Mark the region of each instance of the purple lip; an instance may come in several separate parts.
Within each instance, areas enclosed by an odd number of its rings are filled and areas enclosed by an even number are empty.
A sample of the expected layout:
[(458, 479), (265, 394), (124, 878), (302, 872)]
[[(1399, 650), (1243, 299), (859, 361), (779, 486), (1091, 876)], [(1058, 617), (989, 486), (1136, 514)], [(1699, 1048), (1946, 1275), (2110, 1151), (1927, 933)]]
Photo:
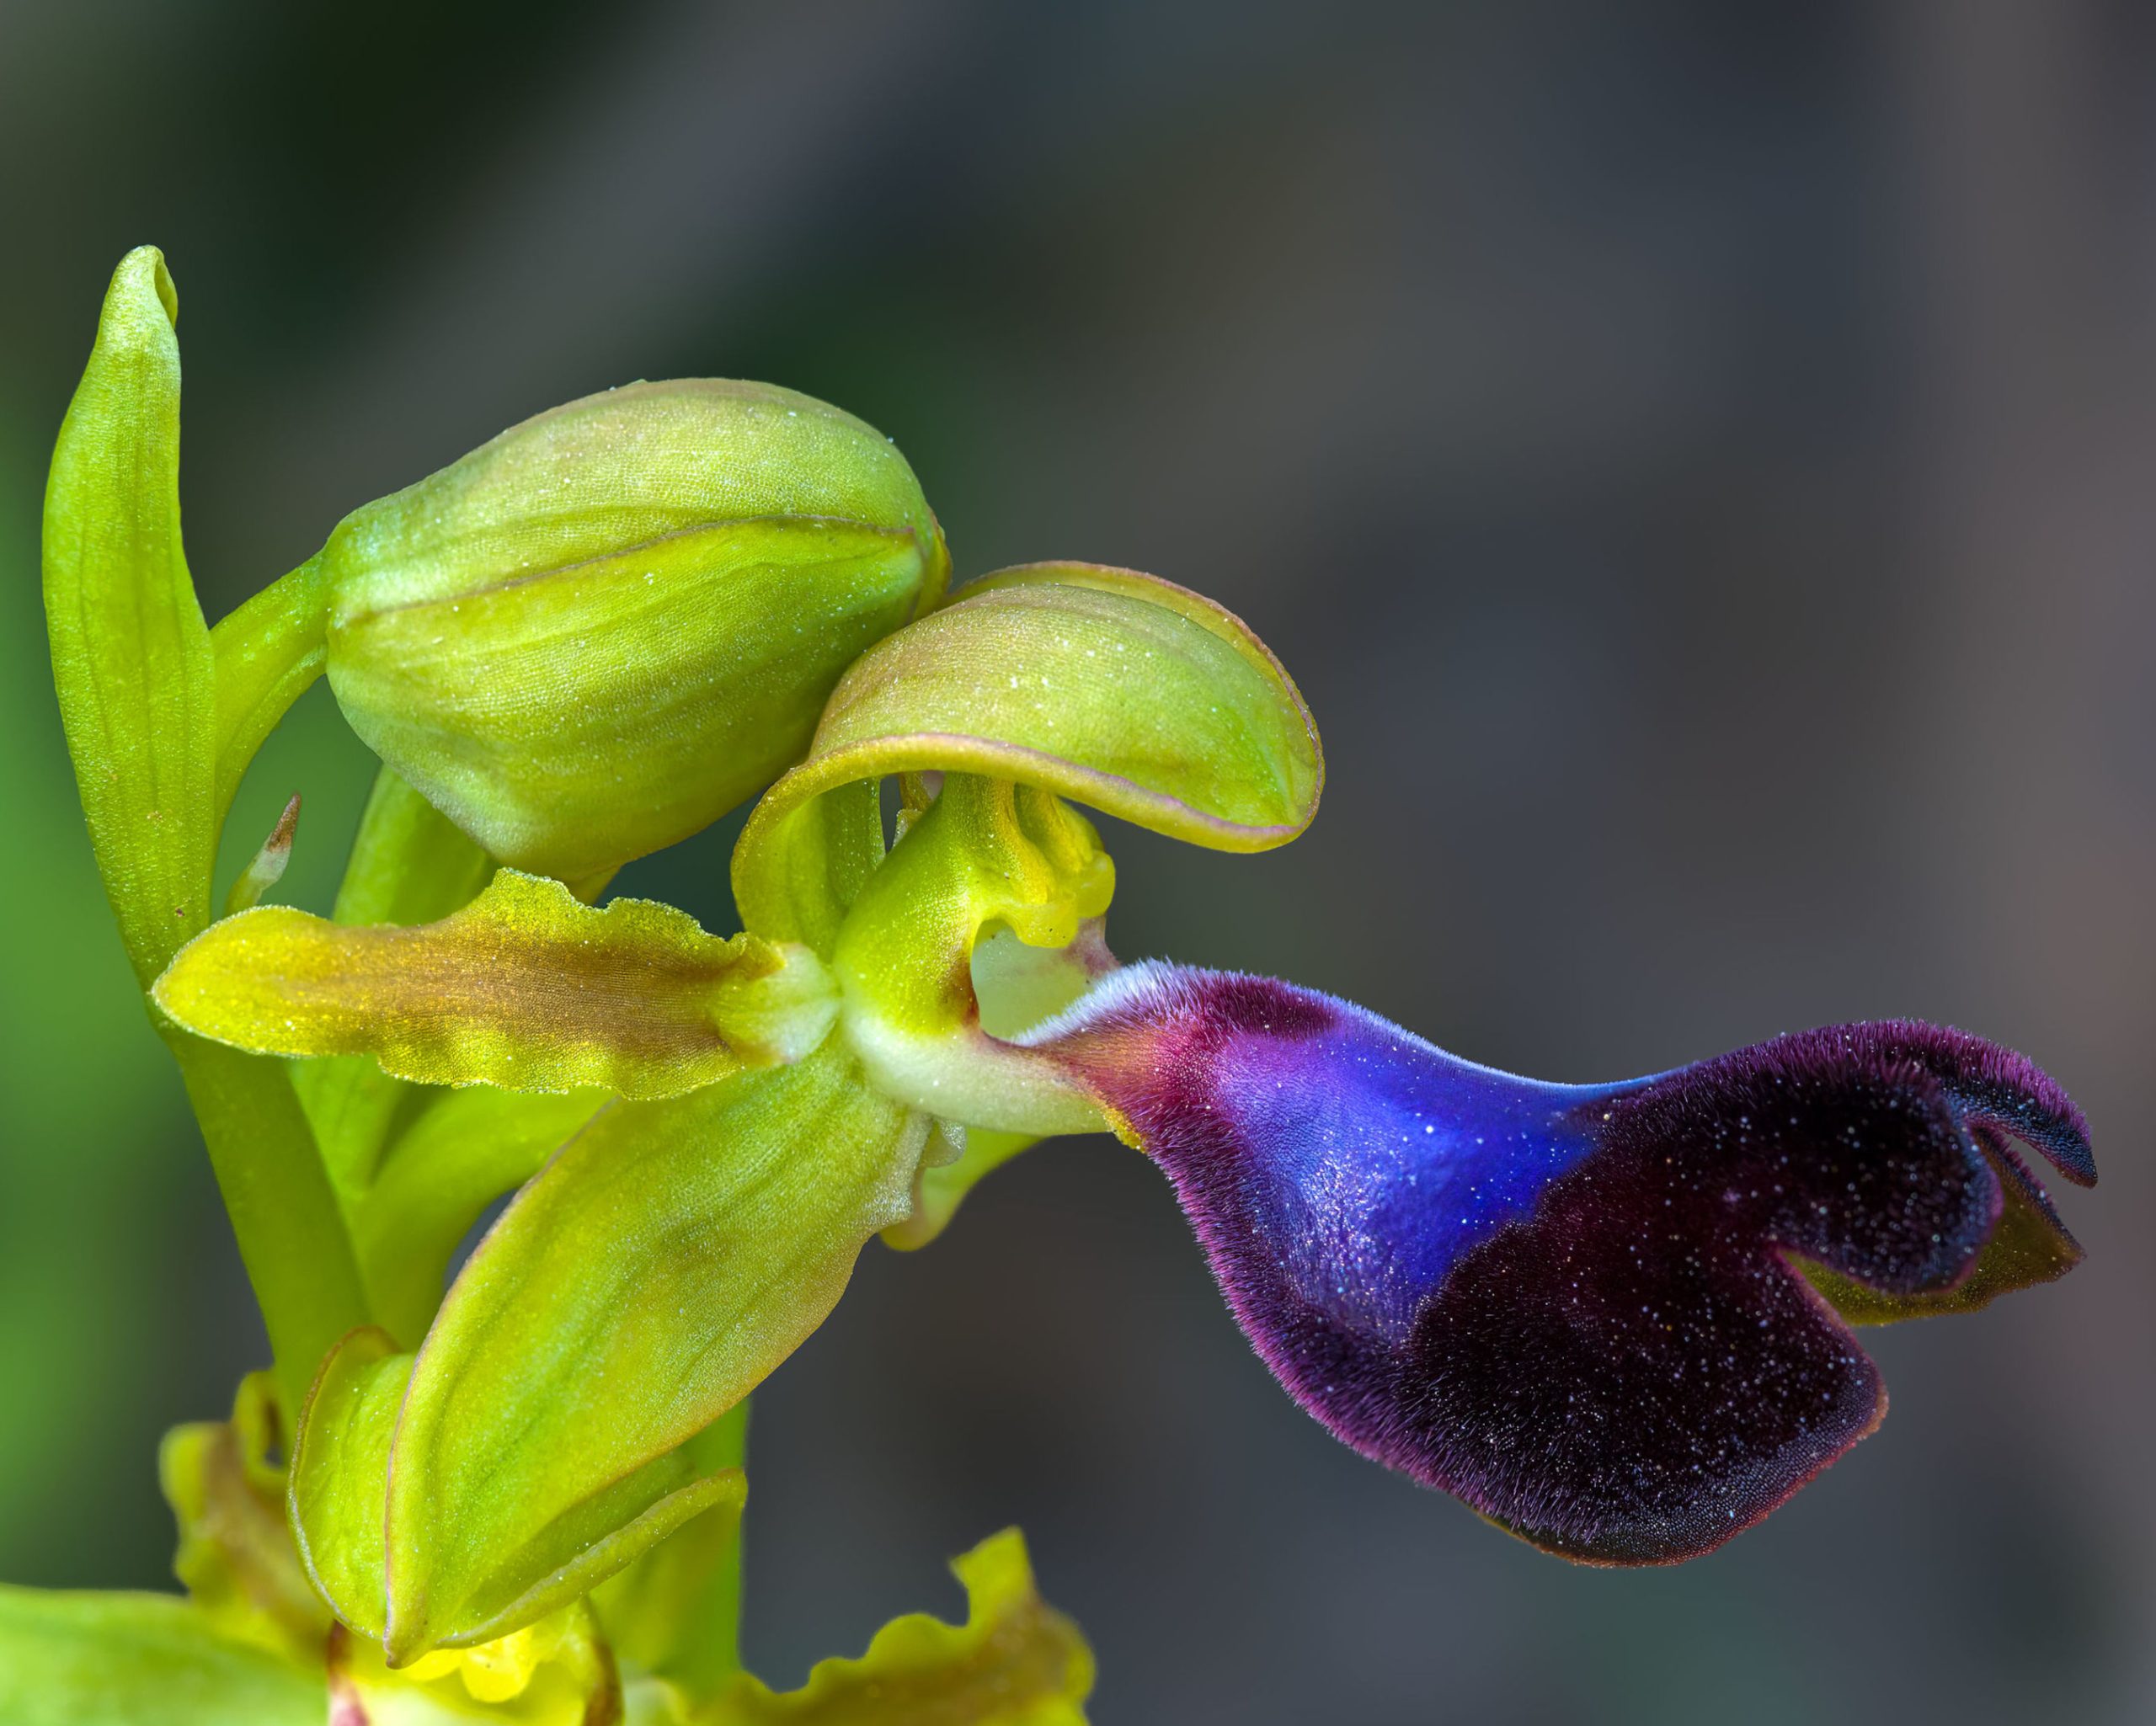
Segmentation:
[(2084, 1121), (2059, 1086), (2022, 1056), (1955, 1031), (1906, 1020), (1796, 1033), (1648, 1079), (1596, 1087), (1545, 1084), (1464, 1062), (1353, 1004), (1268, 979), (1149, 964), (1116, 973), (1069, 1015), (1026, 1039), (1083, 1084), (1168, 1174), (1237, 1318), (1277, 1377), (1311, 1414), (1357, 1451), (1462, 1500), (1536, 1545), (1591, 1563), (1669, 1563), (1705, 1553), (1764, 1516), (1880, 1422), (1886, 1400), (1877, 1372), (1838, 1313), (1863, 1323), (1979, 1306), (1999, 1293), (2060, 1276), (2082, 1256), (2008, 1137), (2030, 1144), (2077, 1184), (2095, 1180)]

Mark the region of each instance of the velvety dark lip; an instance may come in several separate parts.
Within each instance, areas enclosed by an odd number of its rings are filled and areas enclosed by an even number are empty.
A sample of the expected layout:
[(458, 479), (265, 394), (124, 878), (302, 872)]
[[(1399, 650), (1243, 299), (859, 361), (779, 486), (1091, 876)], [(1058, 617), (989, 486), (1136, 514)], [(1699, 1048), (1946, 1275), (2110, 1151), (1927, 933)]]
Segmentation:
[[(1710, 1551), (1764, 1516), (1880, 1424), (1886, 1392), (1831, 1295), (1862, 1291), (1865, 1322), (1976, 1306), (2000, 1292), (2062, 1274), (2081, 1255), (2009, 1137), (2030, 1144), (2073, 1181), (2094, 1178), (2084, 1121), (2060, 1086), (2022, 1056), (1953, 1029), (1901, 1020), (1800, 1031), (1636, 1081), (1592, 1087), (1550, 1085), (1460, 1060), (1350, 1004), (1269, 979), (1150, 964), (1119, 972), (1024, 1041), (1070, 1072), (1167, 1174), (1236, 1318), (1269, 1368), (1308, 1412), (1360, 1453), (1464, 1500), (1535, 1545), (1589, 1564), (1672, 1563)], [(2017, 1243), (1987, 1258), (2010, 1192), (2020, 1203)]]

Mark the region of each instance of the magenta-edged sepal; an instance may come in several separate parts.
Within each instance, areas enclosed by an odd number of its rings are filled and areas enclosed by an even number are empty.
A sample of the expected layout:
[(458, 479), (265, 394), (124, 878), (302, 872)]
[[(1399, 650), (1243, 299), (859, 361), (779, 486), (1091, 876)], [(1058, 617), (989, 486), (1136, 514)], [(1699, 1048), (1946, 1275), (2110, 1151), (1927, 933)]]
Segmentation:
[(1268, 979), (1149, 964), (1119, 972), (1024, 1041), (1074, 1077), (1170, 1177), (1235, 1314), (1267, 1365), (1308, 1411), (1357, 1451), (1465, 1501), (1534, 1544), (1590, 1563), (1669, 1563), (1705, 1553), (1758, 1520), (1878, 1424), (1886, 1403), (1878, 1373), (1835, 1307), (1863, 1321), (1967, 1308), (2068, 1270), (2081, 1255), (2009, 1137), (2031, 1144), (2073, 1181), (2094, 1181), (2085, 1121), (2059, 1086), (2022, 1056), (1958, 1031), (1906, 1020), (1800, 1032), (1635, 1082), (1578, 1087), (1524, 1079), (1457, 1058), (1353, 1004)]

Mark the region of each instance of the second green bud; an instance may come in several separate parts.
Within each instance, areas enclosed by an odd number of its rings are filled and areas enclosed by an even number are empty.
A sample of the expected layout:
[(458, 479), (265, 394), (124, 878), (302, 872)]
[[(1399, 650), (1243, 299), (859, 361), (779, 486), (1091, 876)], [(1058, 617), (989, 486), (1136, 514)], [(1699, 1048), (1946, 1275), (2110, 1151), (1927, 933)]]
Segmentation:
[(572, 402), (521, 424), (430, 478), (347, 516), (315, 562), (328, 605), (327, 674), (348, 722), (376, 753), (491, 853), (509, 864), (577, 883), (696, 832), (769, 781), (803, 753), (831, 685), (863, 649), (937, 604), (947, 579), (949, 558), (914, 474), (888, 439), (828, 404), (774, 386), (719, 380), (632, 385)]

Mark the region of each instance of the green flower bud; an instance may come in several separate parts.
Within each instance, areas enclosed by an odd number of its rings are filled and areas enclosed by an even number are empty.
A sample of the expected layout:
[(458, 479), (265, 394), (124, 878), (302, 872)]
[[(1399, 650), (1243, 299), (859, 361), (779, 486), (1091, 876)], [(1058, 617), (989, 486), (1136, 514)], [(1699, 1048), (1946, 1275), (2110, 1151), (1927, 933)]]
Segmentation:
[(889, 439), (830, 405), (769, 385), (699, 380), (631, 386), (567, 404), (518, 425), (433, 477), (347, 516), (313, 563), (309, 583), (328, 605), (327, 674), (350, 723), (382, 759), (498, 859), (535, 872), (584, 881), (700, 830), (804, 754), (825, 696), (854, 658), (939, 600), (949, 567), (940, 531), (910, 469)]

